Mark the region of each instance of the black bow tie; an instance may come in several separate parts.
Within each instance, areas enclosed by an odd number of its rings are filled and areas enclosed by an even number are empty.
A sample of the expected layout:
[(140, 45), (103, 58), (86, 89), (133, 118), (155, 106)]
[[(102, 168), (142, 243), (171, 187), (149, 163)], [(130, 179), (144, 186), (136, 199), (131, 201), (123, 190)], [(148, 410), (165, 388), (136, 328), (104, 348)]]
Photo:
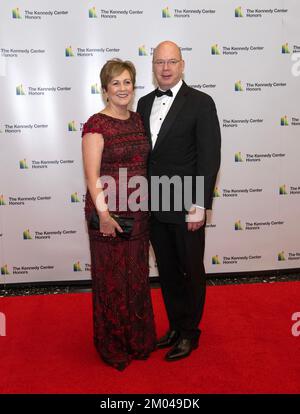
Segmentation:
[(155, 92), (156, 97), (160, 97), (164, 95), (166, 95), (172, 97), (173, 95), (172, 91), (169, 89), (165, 91), (162, 91), (158, 89), (156, 89)]

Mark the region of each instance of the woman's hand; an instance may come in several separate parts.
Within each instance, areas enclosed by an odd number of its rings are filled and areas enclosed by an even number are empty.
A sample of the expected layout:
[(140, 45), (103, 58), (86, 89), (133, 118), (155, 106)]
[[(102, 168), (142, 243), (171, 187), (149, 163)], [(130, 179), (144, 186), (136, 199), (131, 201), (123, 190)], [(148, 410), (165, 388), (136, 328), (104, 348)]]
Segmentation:
[(123, 231), (119, 224), (114, 220), (112, 216), (109, 215), (109, 213), (103, 214), (103, 213), (99, 215), (100, 219), (100, 229), (99, 227), (100, 233), (101, 233), (106, 237), (116, 237), (116, 231), (121, 232), (122, 234)]

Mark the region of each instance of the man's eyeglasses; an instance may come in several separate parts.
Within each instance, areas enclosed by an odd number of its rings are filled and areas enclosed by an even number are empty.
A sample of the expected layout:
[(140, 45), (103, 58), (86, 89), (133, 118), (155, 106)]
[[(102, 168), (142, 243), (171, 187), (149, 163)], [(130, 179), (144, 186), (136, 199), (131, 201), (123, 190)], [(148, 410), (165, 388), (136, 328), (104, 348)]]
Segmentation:
[(166, 60), (158, 59), (154, 61), (154, 64), (158, 66), (162, 66), (161, 67), (165, 65), (166, 64), (170, 66), (174, 66), (182, 60), (172, 59)]

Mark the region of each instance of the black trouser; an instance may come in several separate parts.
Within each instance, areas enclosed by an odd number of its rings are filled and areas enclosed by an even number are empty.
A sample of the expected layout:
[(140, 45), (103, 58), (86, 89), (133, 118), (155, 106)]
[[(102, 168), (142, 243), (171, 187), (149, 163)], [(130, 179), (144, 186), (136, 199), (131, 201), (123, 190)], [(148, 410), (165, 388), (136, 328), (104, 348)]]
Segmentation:
[(200, 332), (198, 326), (202, 317), (205, 299), (206, 287), (205, 271), (203, 261), (205, 241), (205, 231), (204, 226), (198, 230), (193, 232), (187, 230), (187, 223), (177, 224), (160, 222), (152, 215), (151, 224), (151, 241), (156, 257), (163, 296), (171, 330), (178, 330), (183, 338), (197, 338)]

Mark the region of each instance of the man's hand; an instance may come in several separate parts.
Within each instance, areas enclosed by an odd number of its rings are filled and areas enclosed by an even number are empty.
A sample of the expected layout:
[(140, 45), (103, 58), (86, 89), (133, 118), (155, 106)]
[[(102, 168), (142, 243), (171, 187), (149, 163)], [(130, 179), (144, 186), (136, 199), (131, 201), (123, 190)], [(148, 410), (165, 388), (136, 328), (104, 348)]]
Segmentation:
[(204, 225), (205, 221), (206, 214), (206, 210), (203, 208), (196, 206), (192, 206), (189, 211), (188, 216), (187, 214), (186, 218), (188, 229), (188, 231), (195, 231), (197, 230)]

